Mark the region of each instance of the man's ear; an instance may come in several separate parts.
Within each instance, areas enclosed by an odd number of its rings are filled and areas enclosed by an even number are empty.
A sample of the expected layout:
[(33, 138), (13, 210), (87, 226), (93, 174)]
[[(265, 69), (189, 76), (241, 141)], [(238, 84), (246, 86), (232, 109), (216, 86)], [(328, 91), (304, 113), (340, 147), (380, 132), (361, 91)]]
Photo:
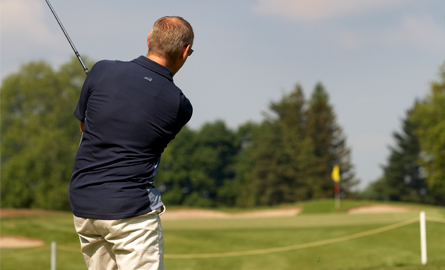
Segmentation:
[(191, 45), (189, 44), (185, 45), (184, 45), (182, 50), (181, 51), (181, 58), (185, 60), (187, 57), (191, 48)]
[(150, 38), (151, 36), (151, 32), (150, 32), (147, 37), (147, 46), (149, 47)]

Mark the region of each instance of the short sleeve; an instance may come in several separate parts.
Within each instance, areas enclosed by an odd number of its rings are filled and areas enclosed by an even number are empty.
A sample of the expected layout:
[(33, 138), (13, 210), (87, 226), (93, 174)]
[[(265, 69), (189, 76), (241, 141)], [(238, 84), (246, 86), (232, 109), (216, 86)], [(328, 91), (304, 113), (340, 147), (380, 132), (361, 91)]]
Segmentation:
[(187, 123), (191, 118), (193, 112), (193, 108), (190, 102), (185, 96), (182, 92), (180, 98), (180, 103), (177, 118), (177, 122), (178, 132), (183, 126), (187, 124)]
[(81, 90), (80, 97), (78, 103), (74, 112), (74, 115), (79, 121), (84, 122), (85, 118), (85, 114), (87, 109), (88, 99), (89, 98), (92, 87), (91, 82), (92, 84), (92, 78), (94, 75), (94, 66), (90, 71), (85, 80)]

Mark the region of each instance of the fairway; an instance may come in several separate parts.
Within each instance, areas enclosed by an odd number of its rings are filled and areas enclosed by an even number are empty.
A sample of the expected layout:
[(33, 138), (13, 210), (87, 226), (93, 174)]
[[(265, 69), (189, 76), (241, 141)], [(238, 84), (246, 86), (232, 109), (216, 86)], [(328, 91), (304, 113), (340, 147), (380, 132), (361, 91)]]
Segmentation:
[[(441, 208), (417, 205), (418, 211), (399, 213), (349, 214), (322, 211), (318, 210), (305, 212), (293, 217), (253, 218), (198, 219), (164, 220), (166, 269), (246, 269), (393, 269), (445, 269), (445, 211)], [(74, 232), (71, 213), (54, 213), (31, 216), (8, 217), (1, 219), (1, 235), (20, 235), (45, 240), (45, 245), (39, 247), (18, 249), (1, 249), (1, 269), (50, 269), (50, 241), (57, 241), (57, 269), (86, 269), (79, 248), (77, 236)], [(420, 237), (418, 216), (420, 209), (426, 211), (427, 221), (428, 263), (425, 267), (420, 265)], [(308, 204), (307, 210), (314, 205)]]

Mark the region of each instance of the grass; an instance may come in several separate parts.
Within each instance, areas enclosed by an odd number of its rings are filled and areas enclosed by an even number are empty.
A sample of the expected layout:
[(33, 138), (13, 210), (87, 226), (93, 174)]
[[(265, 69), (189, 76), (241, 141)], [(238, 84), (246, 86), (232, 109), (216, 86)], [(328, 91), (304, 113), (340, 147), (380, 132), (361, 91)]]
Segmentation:
[[(300, 203), (304, 209), (303, 213), (295, 217), (269, 218), (177, 220), (164, 220), (163, 224), (167, 256), (174, 254), (202, 254), (260, 250), (308, 243), (350, 235), (386, 226), (418, 216), (418, 212), (398, 213), (349, 215), (342, 213), (349, 208), (375, 202), (351, 201), (342, 201), (342, 208), (339, 212), (335, 211), (333, 199)], [(406, 270), (423, 269), (427, 270), (445, 269), (445, 245), (445, 223), (427, 221), (428, 255), (428, 266), (420, 266), (419, 224), (417, 222), (389, 231), (350, 240), (306, 248), (255, 255), (214, 258), (193, 258), (183, 259), (165, 258), (166, 269), (172, 270), (177, 269), (185, 270), (192, 269), (240, 269), (244, 270), (277, 269), (320, 269), (347, 270), (351, 269), (382, 270), (395, 269)], [(55, 213), (43, 215), (3, 218), (1, 222), (1, 234), (6, 235), (19, 235), (43, 239), (46, 244), (42, 247), (22, 249), (1, 249), (0, 269), (50, 269), (50, 243), (55, 240), (58, 246), (57, 255), (57, 269), (86, 269), (79, 247), (77, 235), (75, 234), (70, 213)], [(426, 211), (427, 216), (445, 218), (444, 208), (410, 204), (409, 206)]]

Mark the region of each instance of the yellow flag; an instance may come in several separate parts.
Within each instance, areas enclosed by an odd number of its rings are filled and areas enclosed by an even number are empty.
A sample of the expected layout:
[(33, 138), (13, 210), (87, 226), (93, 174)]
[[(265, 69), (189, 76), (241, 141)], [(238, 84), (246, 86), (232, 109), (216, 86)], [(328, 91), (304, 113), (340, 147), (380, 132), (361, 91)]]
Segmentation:
[(340, 183), (340, 170), (338, 165), (335, 165), (332, 172), (331, 176), (334, 181), (338, 183), (339, 181)]

